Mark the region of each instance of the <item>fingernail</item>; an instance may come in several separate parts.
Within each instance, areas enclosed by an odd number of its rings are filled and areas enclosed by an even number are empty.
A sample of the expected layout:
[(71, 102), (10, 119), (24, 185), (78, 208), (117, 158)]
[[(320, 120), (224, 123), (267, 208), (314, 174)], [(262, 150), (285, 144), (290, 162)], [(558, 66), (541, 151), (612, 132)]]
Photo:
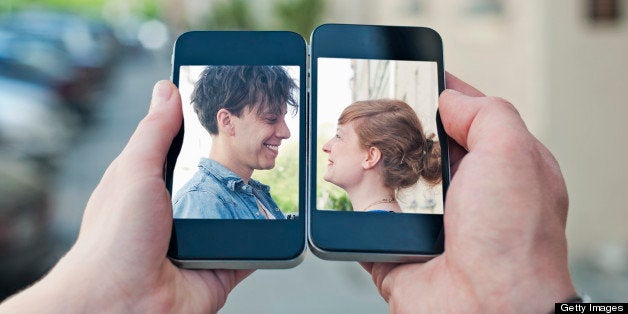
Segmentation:
[(444, 93), (448, 93), (454, 95), (461, 95), (462, 93), (456, 90), (452, 89), (447, 89), (443, 91), (443, 95)]
[(151, 107), (157, 105), (158, 105), (166, 101), (170, 98), (172, 91), (169, 82), (165, 81), (160, 81), (156, 84), (155, 84), (152, 96), (153, 99), (151, 103)]

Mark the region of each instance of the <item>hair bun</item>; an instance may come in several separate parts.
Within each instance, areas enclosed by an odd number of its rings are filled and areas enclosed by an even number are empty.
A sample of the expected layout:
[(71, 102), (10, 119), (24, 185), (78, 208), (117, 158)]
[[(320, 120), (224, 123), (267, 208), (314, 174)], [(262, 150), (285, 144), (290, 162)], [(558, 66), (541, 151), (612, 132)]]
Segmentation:
[(438, 183), (442, 180), (441, 159), (441, 151), (439, 142), (432, 139), (435, 135), (433, 133), (426, 137), (423, 153), (422, 160), (423, 158), (421, 176), (428, 182), (434, 184)]

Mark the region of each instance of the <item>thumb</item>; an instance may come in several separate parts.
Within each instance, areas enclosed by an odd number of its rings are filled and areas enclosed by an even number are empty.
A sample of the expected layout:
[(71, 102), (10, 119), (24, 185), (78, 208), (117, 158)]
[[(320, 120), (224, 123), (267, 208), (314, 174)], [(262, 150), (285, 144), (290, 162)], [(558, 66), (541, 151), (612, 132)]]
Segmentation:
[(165, 159), (173, 139), (177, 134), (181, 126), (182, 116), (181, 99), (178, 91), (175, 85), (171, 81), (163, 80), (156, 83), (154, 87), (149, 111), (139, 124), (120, 156), (126, 163), (134, 166), (137, 172), (145, 175), (153, 172), (161, 177)]
[(506, 100), (496, 97), (476, 97), (468, 96), (455, 90), (447, 89), (439, 96), (439, 110), (444, 128), (447, 134), (468, 151), (471, 151), (475, 145), (484, 141), (497, 138), (507, 140), (512, 134), (527, 134), (527, 129), (516, 108)]

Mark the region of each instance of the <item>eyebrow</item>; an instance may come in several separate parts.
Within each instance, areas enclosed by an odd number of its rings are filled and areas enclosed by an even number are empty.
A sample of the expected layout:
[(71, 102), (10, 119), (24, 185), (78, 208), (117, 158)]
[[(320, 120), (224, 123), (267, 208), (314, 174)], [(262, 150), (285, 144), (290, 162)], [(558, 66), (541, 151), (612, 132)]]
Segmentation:
[(269, 113), (264, 113), (257, 117), (260, 119), (280, 119), (285, 117), (285, 114), (279, 114), (273, 113), (267, 112)]
[(286, 110), (281, 109), (280, 113), (274, 110), (269, 110), (269, 108), (268, 108), (260, 114), (265, 115), (284, 115), (284, 117), (287, 113), (287, 107)]

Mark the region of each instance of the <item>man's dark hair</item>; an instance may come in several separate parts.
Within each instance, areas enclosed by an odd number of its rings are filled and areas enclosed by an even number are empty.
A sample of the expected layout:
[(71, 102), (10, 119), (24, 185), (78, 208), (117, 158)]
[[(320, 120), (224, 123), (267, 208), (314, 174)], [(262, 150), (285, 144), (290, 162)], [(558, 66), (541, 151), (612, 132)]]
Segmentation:
[(283, 104), (287, 104), (296, 110), (298, 103), (293, 92), (298, 87), (282, 66), (209, 66), (204, 69), (195, 85), (191, 98), (195, 112), (204, 128), (211, 134), (218, 134), (217, 120), (216, 116), (218, 111), (224, 108), (239, 118), (246, 107), (256, 106), (256, 114), (268, 113), (282, 115)]

